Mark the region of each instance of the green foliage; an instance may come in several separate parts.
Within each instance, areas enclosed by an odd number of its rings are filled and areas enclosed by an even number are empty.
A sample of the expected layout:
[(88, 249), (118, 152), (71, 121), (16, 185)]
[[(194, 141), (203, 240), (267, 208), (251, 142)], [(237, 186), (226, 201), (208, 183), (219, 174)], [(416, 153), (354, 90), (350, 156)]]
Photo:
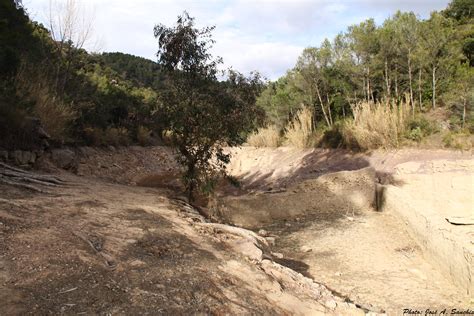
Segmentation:
[(419, 142), (424, 138), (432, 134), (436, 133), (440, 131), (439, 127), (437, 126), (435, 122), (431, 122), (423, 116), (419, 114), (419, 116), (409, 121), (407, 126), (407, 130), (405, 134), (405, 137), (411, 140)]
[[(419, 112), (425, 112), (429, 101), (432, 108), (449, 105), (453, 114), (460, 118), (455, 124), (459, 128), (470, 127), (472, 107), (472, 70), (474, 51), (474, 25), (472, 15), (472, 1), (454, 0), (445, 11), (432, 13), (429, 19), (421, 20), (412, 12), (397, 12), (378, 27), (372, 18), (356, 25), (349, 26), (346, 32), (338, 34), (332, 41), (326, 39), (318, 46), (304, 49), (292, 70), (275, 82), (270, 82), (257, 101), (266, 110), (270, 123), (282, 129), (302, 106), (307, 106), (313, 109), (313, 125), (325, 124), (328, 131), (323, 139), (327, 143), (337, 143), (338, 135), (331, 126), (354, 116), (353, 110), (355, 105), (361, 102), (388, 102), (398, 105), (408, 103), (412, 118)], [(406, 137), (419, 141), (429, 133), (424, 125), (416, 125), (407, 132)]]
[(230, 71), (226, 81), (221, 82), (217, 81), (217, 65), (222, 61), (213, 58), (209, 51), (213, 41), (211, 35), (213, 27), (199, 29), (194, 26), (194, 20), (185, 12), (178, 17), (176, 25), (172, 27), (157, 25), (154, 30), (159, 46), (158, 54), (159, 63), (166, 75), (165, 88), (160, 95), (160, 112), (166, 123), (166, 129), (170, 131), (172, 144), (180, 154), (179, 161), (185, 168), (184, 180), (189, 199), (194, 200), (194, 193), (197, 188), (212, 189), (213, 177), (229, 163), (230, 156), (224, 152), (224, 145), (233, 146), (243, 143), (247, 134), (257, 127), (261, 113), (254, 103), (262, 85), (258, 74), (247, 78), (234, 71)]
[(118, 52), (113, 53), (104, 53), (100, 56), (105, 66), (108, 67), (118, 74), (122, 80), (126, 80), (139, 87), (150, 87), (158, 90), (163, 87), (163, 80), (164, 78), (159, 66), (156, 62), (140, 57)]
[(473, 1), (469, 0), (452, 0), (448, 6), (443, 12), (447, 17), (452, 18), (459, 21), (465, 21), (474, 18), (474, 5)]
[(455, 132), (449, 132), (445, 134), (443, 138), (443, 142), (446, 147), (455, 149), (460, 150), (468, 150), (472, 149), (474, 142), (474, 141), (471, 135), (462, 131), (459, 131)]
[[(30, 22), (22, 7), (13, 1), (1, 0), (0, 5), (0, 40), (3, 44), (0, 48), (0, 147), (12, 148), (40, 146), (39, 138), (19, 132), (30, 115), (40, 119), (44, 129), (51, 136), (50, 143), (59, 145), (65, 142), (104, 145), (129, 143), (129, 139), (138, 141), (139, 128), (147, 128), (151, 134), (160, 135), (163, 122), (157, 111), (157, 100), (162, 78), (157, 63), (127, 54), (112, 53), (100, 55), (88, 53), (84, 50), (76, 48), (74, 43), (58, 43), (53, 41), (48, 31), (41, 25)], [(133, 137), (121, 135), (122, 130), (127, 130)], [(140, 142), (151, 142), (141, 137)]]

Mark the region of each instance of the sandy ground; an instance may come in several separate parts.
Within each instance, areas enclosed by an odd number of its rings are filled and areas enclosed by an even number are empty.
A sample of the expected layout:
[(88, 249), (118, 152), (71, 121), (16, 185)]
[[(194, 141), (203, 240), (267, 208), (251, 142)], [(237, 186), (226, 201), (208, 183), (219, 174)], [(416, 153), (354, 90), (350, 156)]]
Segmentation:
[[(238, 200), (248, 207), (250, 198), (258, 199), (261, 192), (277, 192), (264, 195), (268, 202), (259, 204), (257, 214), (263, 210), (272, 213), (283, 205), (288, 209), (287, 218), (268, 225), (263, 221), (259, 225), (254, 222), (249, 226), (256, 230), (263, 228), (276, 238), (275, 251), (283, 254), (283, 260), (299, 271), (327, 285), (334, 290), (376, 310), (384, 310), (393, 315), (402, 313), (405, 307), (424, 311), (428, 308), (473, 308), (473, 302), (466, 290), (465, 284), (455, 286), (445, 271), (441, 271), (439, 261), (452, 261), (451, 267), (456, 267), (456, 261), (448, 255), (454, 251), (467, 270), (473, 271), (472, 252), (463, 251), (473, 247), (474, 230), (472, 225), (454, 226), (446, 222), (445, 217), (472, 217), (474, 213), (474, 173), (472, 153), (440, 150), (421, 150), (408, 149), (393, 151), (378, 151), (365, 155), (348, 153), (344, 151), (277, 149), (250, 149), (233, 152), (236, 158), (230, 168), (234, 175), (240, 177), (247, 195), (242, 197), (231, 197), (233, 204), (239, 204)], [(395, 212), (377, 212), (371, 207), (351, 214), (342, 206), (322, 210), (319, 206), (325, 204), (327, 195), (316, 188), (310, 196), (302, 196), (294, 189), (309, 179), (320, 179), (339, 170), (360, 170), (370, 166), (376, 169), (376, 181), (390, 186), (403, 193), (393, 203), (408, 206), (426, 216), (424, 221), (417, 222), (422, 228), (431, 223), (428, 229), (441, 230), (447, 239), (458, 239), (460, 247), (446, 251), (445, 258), (427, 255), (426, 247), (419, 248), (425, 242), (412, 233), (412, 227)], [(343, 193), (332, 197), (343, 201), (355, 192), (351, 184), (359, 180), (356, 172)], [(295, 209), (300, 209), (301, 199), (308, 200), (305, 215), (293, 214)], [(467, 271), (462, 277), (472, 279), (472, 272)], [(252, 214), (252, 209), (242, 213)]]
[[(325, 314), (354, 315), (368, 310), (400, 315), (402, 308), (467, 307), (472, 305), (465, 293), (446, 279), (425, 257), (408, 230), (406, 224), (393, 214), (376, 212), (371, 208), (350, 212), (336, 208), (305, 212), (252, 227), (255, 231), (264, 230), (268, 246), (202, 226), (194, 210), (179, 200), (176, 166), (169, 150), (161, 147), (149, 148), (134, 147), (114, 149), (81, 148), (76, 172), (78, 176), (60, 172), (69, 184), (45, 194), (35, 194), (5, 186), (0, 186), (0, 290), (1, 314), (269, 314)], [(356, 154), (340, 150), (254, 149), (235, 149), (230, 171), (241, 180), (242, 188), (236, 189), (221, 188), (220, 195), (248, 199), (262, 194), (277, 197), (286, 191), (285, 201), (290, 209), (293, 198), (301, 204), (321, 185), (318, 180), (333, 176), (334, 172), (372, 167), (376, 170), (375, 181), (397, 185), (396, 167), (408, 162), (444, 159), (453, 162), (462, 174), (467, 171), (455, 164), (459, 159), (472, 160), (472, 153), (408, 150)], [(156, 188), (139, 187), (135, 184), (151, 185)], [(43, 169), (58, 172), (46, 164)], [(304, 183), (316, 183), (306, 190)], [(423, 183), (413, 183), (412, 190)], [(358, 310), (351, 301), (364, 308)], [(284, 266), (304, 274), (306, 278)]]
[(67, 185), (49, 190), (49, 193), (33, 194), (7, 186), (0, 186), (0, 315), (45, 315), (49, 314), (84, 315), (96, 314), (111, 315), (121, 314), (132, 315), (144, 314), (183, 315), (196, 314), (225, 315), (229, 314), (280, 315), (317, 315), (330, 314), (351, 315), (364, 314), (363, 310), (335, 295), (325, 287), (272, 261), (270, 256), (263, 260), (262, 253), (252, 242), (207, 226), (189, 205), (171, 197), (168, 191), (112, 183), (93, 178), (78, 177), (63, 173), (62, 178), (68, 181)]

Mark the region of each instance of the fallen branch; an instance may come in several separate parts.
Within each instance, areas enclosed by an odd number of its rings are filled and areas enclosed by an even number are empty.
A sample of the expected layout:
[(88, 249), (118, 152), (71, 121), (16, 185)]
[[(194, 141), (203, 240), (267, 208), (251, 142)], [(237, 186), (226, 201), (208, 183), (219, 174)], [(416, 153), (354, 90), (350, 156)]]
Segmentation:
[(46, 192), (41, 189), (32, 185), (27, 184), (12, 180), (0, 175), (0, 183), (2, 183), (10, 185), (19, 187), (33, 191), (41, 193), (45, 193)]
[(65, 184), (64, 181), (54, 176), (37, 174), (20, 169), (1, 162), (0, 163), (0, 183), (2, 183), (18, 187), (41, 193), (45, 193), (45, 191), (36, 185), (50, 187), (56, 187)]
[(4, 170), (0, 169), (0, 174), (7, 175), (5, 176), (25, 177), (32, 178), (38, 180), (49, 182), (60, 185), (61, 184), (65, 183), (64, 181), (54, 176), (48, 175), (41, 175), (33, 173), (20, 169), (16, 168), (0, 162), (0, 167), (4, 167)]

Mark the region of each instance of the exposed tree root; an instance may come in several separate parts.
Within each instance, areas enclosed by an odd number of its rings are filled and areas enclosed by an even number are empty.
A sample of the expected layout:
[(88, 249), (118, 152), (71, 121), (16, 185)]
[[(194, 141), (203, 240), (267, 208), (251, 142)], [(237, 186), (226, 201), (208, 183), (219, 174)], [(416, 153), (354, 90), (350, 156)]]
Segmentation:
[(64, 181), (54, 176), (46, 175), (41, 175), (33, 173), (8, 165), (4, 163), (0, 162), (0, 183), (19, 187), (33, 191), (43, 193), (47, 192), (41, 188), (41, 186), (50, 187), (56, 187), (65, 184)]

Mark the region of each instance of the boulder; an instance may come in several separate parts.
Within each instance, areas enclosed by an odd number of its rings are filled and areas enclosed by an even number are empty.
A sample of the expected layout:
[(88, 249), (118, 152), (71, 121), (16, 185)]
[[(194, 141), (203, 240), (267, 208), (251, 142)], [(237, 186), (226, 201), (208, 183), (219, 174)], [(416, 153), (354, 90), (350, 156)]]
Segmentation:
[(16, 164), (21, 165), (34, 164), (36, 160), (36, 154), (32, 152), (28, 151), (27, 151), (16, 150), (11, 153), (11, 158)]
[(2, 150), (0, 150), (0, 160), (7, 161), (9, 156), (8, 153), (8, 151)]
[(68, 149), (53, 149), (51, 153), (51, 158), (55, 165), (60, 168), (64, 169), (68, 169), (73, 168), (76, 164), (76, 156), (74, 152)]

